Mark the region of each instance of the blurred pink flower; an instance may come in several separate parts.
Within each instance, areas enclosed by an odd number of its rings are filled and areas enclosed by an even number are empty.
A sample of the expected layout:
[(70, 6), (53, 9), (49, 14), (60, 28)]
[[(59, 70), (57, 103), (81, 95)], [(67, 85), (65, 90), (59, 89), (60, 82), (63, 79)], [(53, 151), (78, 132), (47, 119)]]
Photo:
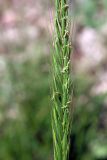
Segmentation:
[(16, 24), (18, 20), (18, 17), (15, 12), (11, 10), (8, 10), (4, 12), (4, 14), (2, 18), (2, 22), (5, 27), (14, 27)]
[(86, 72), (92, 69), (93, 69), (102, 62), (105, 57), (106, 53), (106, 50), (104, 45), (102, 41), (102, 36), (99, 34), (98, 33), (95, 29), (91, 28), (88, 28), (88, 27), (84, 29), (83, 28), (82, 32), (79, 33), (77, 37), (76, 41), (82, 54), (81, 59), (80, 58), (76, 65), (76, 70), (80, 72)]
[[(107, 72), (102, 72), (104, 73), (100, 73), (97, 78), (98, 81), (97, 84), (92, 88), (91, 93), (95, 95), (102, 94), (103, 94), (107, 93)], [(99, 79), (100, 80), (98, 80), (98, 79)]]
[(32, 9), (34, 8), (26, 8), (25, 17), (29, 22), (33, 22), (34, 21), (37, 19), (39, 19), (40, 15), (39, 14), (38, 8)]

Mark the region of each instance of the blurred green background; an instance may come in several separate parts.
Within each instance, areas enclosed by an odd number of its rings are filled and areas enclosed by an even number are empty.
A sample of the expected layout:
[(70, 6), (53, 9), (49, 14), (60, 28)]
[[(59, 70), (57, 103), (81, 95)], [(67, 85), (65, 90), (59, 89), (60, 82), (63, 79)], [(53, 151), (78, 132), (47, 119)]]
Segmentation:
[[(53, 160), (53, 153), (51, 129), (51, 121), (50, 117), (51, 113), (50, 91), (51, 85), (51, 55), (54, 51), (52, 48), (54, 28), (53, 26), (54, 12), (54, 1), (42, 0), (23, 0), (19, 1), (15, 0), (0, 0), (0, 160), (45, 160)], [(74, 114), (71, 137), (71, 142), (69, 160), (107, 160), (107, 44), (107, 19), (106, 21), (107, 13), (107, 0), (76, 0), (70, 2), (70, 18), (73, 25), (73, 29), (71, 29), (71, 40), (73, 45), (73, 49), (71, 58), (72, 66), (72, 76), (74, 87), (74, 96), (73, 100)]]

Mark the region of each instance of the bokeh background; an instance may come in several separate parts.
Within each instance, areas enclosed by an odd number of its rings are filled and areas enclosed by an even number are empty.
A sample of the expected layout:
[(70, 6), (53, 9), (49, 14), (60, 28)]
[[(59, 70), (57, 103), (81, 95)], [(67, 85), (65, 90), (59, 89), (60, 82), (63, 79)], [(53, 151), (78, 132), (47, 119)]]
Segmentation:
[[(51, 110), (50, 94), (51, 82), (51, 56), (54, 51), (53, 47), (54, 24), (53, 20), (55, 11), (54, 6), (54, 1), (46, 0), (0, 0), (0, 160), (45, 160), (53, 160), (53, 155), (50, 114)], [(69, 160), (107, 160), (107, 17), (107, 0), (72, 0), (70, 3), (70, 17), (73, 27), (71, 30), (71, 38), (73, 49), (71, 58), (72, 66), (72, 72), (74, 88), (74, 99), (73, 97), (74, 114), (71, 137), (70, 155)]]

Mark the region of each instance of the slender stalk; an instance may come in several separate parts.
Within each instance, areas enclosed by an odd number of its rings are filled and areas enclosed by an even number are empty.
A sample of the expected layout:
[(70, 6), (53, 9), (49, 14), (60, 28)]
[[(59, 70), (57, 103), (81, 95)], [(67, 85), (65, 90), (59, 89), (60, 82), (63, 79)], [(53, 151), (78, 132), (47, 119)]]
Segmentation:
[(54, 46), (55, 52), (53, 55), (53, 88), (52, 86), (53, 92), (52, 98), (53, 102), (52, 113), (52, 129), (53, 133), (54, 153), (54, 160), (66, 160), (68, 159), (69, 145), (70, 125), (71, 124), (70, 119), (70, 103), (71, 91), (70, 69), (70, 51), (71, 53), (69, 38), (69, 30), (68, 5), (68, 0), (55, 0), (56, 11), (55, 26), (55, 35)]

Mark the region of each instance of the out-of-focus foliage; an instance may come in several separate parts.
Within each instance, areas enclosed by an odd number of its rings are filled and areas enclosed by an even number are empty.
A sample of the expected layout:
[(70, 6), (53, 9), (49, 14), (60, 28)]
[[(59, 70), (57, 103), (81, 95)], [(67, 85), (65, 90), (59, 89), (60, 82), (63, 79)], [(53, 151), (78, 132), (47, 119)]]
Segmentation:
[(103, 125), (103, 119), (101, 118), (104, 111), (104, 101), (106, 100), (107, 96), (107, 94), (106, 94), (95, 96), (92, 97), (89, 92), (92, 84), (92, 82), (89, 82), (89, 77), (85, 78), (81, 77), (77, 77), (75, 80), (76, 89), (75, 90), (75, 101), (74, 105), (76, 105), (75, 111), (74, 114), (73, 124), (71, 138), (71, 142), (70, 159), (81, 160), (97, 160), (101, 159), (102, 160), (107, 158), (107, 136), (105, 133), (107, 132), (107, 128)]
[(27, 160), (35, 159), (42, 160), (45, 156), (47, 160), (51, 152), (50, 148), (52, 143), (51, 136), (50, 116), (49, 101), (49, 68), (47, 65), (46, 61), (46, 57), (43, 58), (37, 61), (33, 60), (32, 61), (28, 60), (26, 61), (22, 64), (14, 62), (9, 62), (8, 65), (8, 72), (10, 79), (8, 79), (8, 83), (11, 83), (11, 92), (9, 93), (11, 97), (10, 101), (6, 102), (5, 106), (4, 107), (2, 103), (1, 105), (1, 110), (0, 108), (1, 113), (0, 126), (0, 159), (3, 160), (10, 160), (14, 159)]
[(106, 22), (107, 12), (106, 13), (107, 5), (107, 1), (105, 0), (100, 1), (102, 0), (85, 0), (79, 1), (81, 0), (76, 0), (73, 2), (77, 1), (75, 2), (79, 2), (75, 4), (75, 13), (78, 17), (79, 14), (81, 16), (80, 21), (86, 25), (93, 27), (98, 27), (105, 23)]

